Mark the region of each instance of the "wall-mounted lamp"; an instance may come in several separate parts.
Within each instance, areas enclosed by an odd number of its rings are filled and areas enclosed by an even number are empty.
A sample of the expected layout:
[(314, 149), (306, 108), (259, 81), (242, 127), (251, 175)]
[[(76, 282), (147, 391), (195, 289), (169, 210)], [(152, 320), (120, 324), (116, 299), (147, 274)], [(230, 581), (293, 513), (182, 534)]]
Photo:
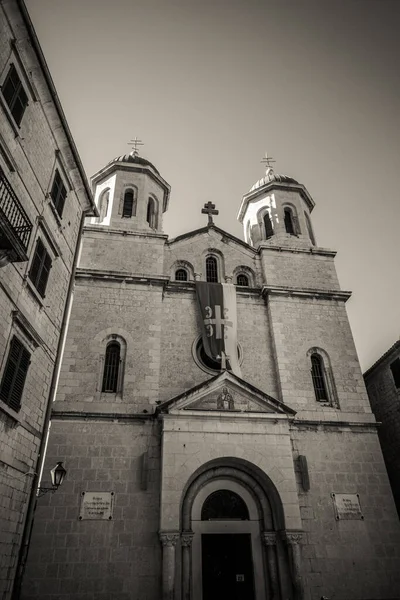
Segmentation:
[(38, 487), (37, 492), (37, 496), (40, 497), (44, 495), (50, 491), (53, 493), (57, 490), (62, 483), (65, 477), (67, 472), (63, 466), (63, 462), (58, 462), (54, 468), (50, 470), (51, 477), (52, 487)]

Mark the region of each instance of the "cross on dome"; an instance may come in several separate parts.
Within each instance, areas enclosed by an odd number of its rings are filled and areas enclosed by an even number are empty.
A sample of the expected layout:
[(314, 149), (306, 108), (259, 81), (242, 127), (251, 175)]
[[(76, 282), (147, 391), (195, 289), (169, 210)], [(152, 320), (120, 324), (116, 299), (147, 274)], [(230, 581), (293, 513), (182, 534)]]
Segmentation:
[(139, 139), (138, 139), (136, 135), (135, 138), (129, 142), (128, 141), (128, 145), (131, 145), (133, 148), (131, 154), (133, 156), (138, 156), (139, 154), (138, 150), (138, 146), (141, 146), (145, 144)]
[(266, 165), (267, 169), (266, 170), (266, 174), (273, 174), (273, 168), (271, 163), (275, 163), (276, 162), (272, 157), (268, 156), (268, 152), (265, 152), (265, 156), (263, 158), (260, 162)]
[(202, 214), (208, 214), (208, 225), (212, 225), (214, 223), (213, 220), (212, 215), (218, 215), (220, 211), (215, 209), (215, 203), (214, 205), (211, 201), (207, 201), (209, 202), (204, 204), (204, 208), (201, 210)]

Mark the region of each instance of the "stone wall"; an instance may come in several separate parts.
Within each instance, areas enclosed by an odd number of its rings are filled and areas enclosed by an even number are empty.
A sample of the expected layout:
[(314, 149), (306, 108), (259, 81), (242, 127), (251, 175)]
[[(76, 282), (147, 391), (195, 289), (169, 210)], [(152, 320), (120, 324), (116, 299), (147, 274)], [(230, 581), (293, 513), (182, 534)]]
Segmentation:
[[(50, 467), (61, 456), (65, 457), (65, 465), (68, 471), (66, 479), (55, 495), (48, 494), (38, 499), (31, 553), (23, 591), (24, 600), (34, 598), (53, 599), (62, 595), (63, 599), (90, 598), (98, 600), (130, 600), (134, 598), (145, 600), (158, 598), (160, 589), (161, 551), (158, 534), (159, 518), (160, 442), (157, 423), (143, 420), (99, 421), (95, 419), (72, 421), (61, 420), (55, 416), (52, 422), (52, 433), (45, 467)], [(79, 520), (82, 491), (114, 492), (113, 520)], [(147, 466), (143, 467), (143, 453), (147, 454)]]
[(374, 366), (365, 374), (365, 381), (372, 409), (380, 426), (378, 430), (379, 437), (398, 513), (400, 517), (400, 413), (399, 408), (400, 404), (400, 390), (396, 388), (391, 370), (389, 365), (400, 356), (400, 345), (398, 341), (391, 350)]

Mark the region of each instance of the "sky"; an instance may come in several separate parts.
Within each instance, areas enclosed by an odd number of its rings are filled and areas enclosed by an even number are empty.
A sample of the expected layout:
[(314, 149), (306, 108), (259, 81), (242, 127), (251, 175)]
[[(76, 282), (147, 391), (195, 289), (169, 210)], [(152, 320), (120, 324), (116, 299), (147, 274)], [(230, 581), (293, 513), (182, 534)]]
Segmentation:
[(216, 225), (243, 239), (242, 227), (236, 219), (242, 196), (265, 173), (261, 160), (266, 151), (275, 158), (275, 172), (291, 176), (304, 184), (316, 203), (312, 218), (318, 245), (337, 250), (336, 265), (342, 289), (354, 292), (346, 306), (363, 372), (400, 337), (400, 309), (399, 244), (400, 204), (398, 179), (400, 164), (400, 0), (94, 0), (25, 0), (88, 177), (116, 156), (131, 151), (128, 142), (136, 136), (145, 142), (139, 153), (152, 161), (171, 186), (170, 208), (164, 219), (164, 231), (172, 237), (205, 225), (208, 218), (200, 213), (204, 202), (213, 201), (219, 210)]

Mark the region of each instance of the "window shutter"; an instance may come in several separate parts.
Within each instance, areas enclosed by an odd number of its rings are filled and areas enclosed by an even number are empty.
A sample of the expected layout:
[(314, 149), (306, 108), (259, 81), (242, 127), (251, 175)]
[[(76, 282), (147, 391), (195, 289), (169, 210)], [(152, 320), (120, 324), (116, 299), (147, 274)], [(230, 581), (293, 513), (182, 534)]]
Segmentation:
[(38, 283), (37, 288), (38, 291), (41, 296), (44, 297), (49, 274), (52, 264), (51, 258), (47, 252), (43, 262), (43, 263)]
[(36, 287), (37, 286), (37, 282), (41, 268), (42, 261), (44, 252), (45, 251), (44, 246), (40, 239), (38, 239), (33, 260), (31, 266), (29, 273), (30, 278)]
[(17, 411), (19, 410), (26, 377), (30, 362), (30, 354), (16, 337), (13, 337), (10, 346), (9, 354), (1, 385), (0, 394), (0, 398), (14, 410)]

